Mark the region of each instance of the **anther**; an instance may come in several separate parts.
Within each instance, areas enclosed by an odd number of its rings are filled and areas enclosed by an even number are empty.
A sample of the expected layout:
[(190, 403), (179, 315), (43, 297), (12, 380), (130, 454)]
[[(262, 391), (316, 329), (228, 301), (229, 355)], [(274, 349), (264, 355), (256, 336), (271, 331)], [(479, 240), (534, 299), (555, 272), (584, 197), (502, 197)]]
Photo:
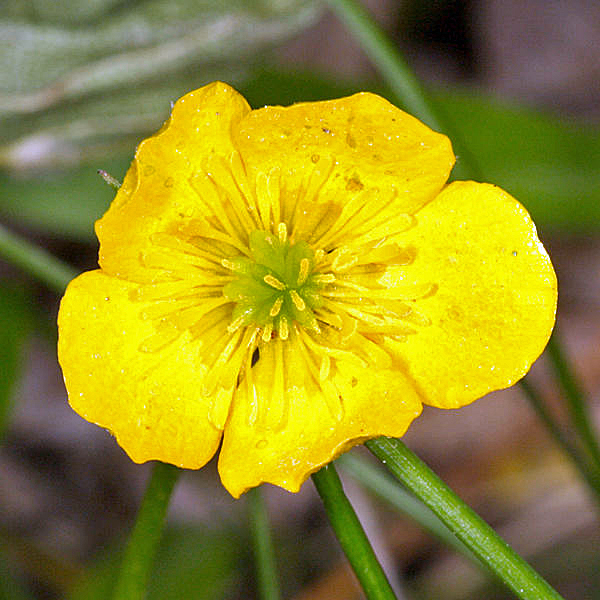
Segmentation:
[(278, 226), (278, 236), (281, 243), (285, 243), (287, 239), (287, 227), (285, 223), (281, 222), (280, 222)]
[(237, 318), (227, 327), (227, 331), (230, 333), (234, 333), (243, 324), (244, 320), (244, 315), (242, 315)]
[(313, 277), (313, 281), (318, 285), (321, 285), (333, 283), (337, 280), (333, 274), (318, 274)]
[(279, 337), (283, 340), (287, 340), (287, 339), (289, 335), (289, 331), (287, 319), (285, 316), (282, 316), (280, 320), (279, 327)]
[(304, 301), (301, 297), (297, 292), (297, 291), (293, 289), (289, 291), (290, 296), (294, 304), (299, 311), (303, 311), (306, 307), (306, 305)]
[(264, 327), (262, 334), (262, 338), (265, 343), (269, 342), (271, 339), (272, 332), (273, 328), (273, 323), (268, 321)]
[(235, 270), (235, 264), (231, 261), (225, 258), (221, 260), (221, 262), (222, 266), (230, 270)]
[(321, 334), (321, 330), (318, 324), (317, 320), (313, 315), (313, 317), (308, 323), (308, 328), (312, 330), (313, 332), (317, 334)]
[(351, 252), (343, 247), (335, 256), (334, 260), (332, 261), (331, 268), (335, 271), (339, 271), (348, 270), (358, 262), (358, 258), (356, 255), (349, 253)]
[(272, 318), (278, 315), (282, 306), (283, 302), (283, 297), (279, 296), (275, 301), (273, 305), (270, 310), (269, 314)]
[(285, 289), (286, 285), (272, 275), (268, 274), (263, 277), (263, 281), (269, 285), (270, 286), (276, 289), (281, 291)]
[(297, 281), (297, 286), (302, 286), (305, 282), (307, 278), (309, 273), (310, 263), (308, 258), (302, 258), (300, 262), (300, 270)]

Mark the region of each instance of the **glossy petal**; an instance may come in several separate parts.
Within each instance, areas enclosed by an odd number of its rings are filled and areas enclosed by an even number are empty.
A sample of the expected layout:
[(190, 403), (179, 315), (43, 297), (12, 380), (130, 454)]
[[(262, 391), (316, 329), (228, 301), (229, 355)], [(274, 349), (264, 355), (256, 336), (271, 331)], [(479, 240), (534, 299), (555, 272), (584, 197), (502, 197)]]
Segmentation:
[[(375, 94), (361, 93), (348, 97), (329, 101), (301, 103), (287, 107), (269, 106), (250, 112), (234, 131), (236, 146), (240, 152), (250, 180), (278, 173), (288, 197), (283, 212), (293, 236), (309, 241), (315, 229), (330, 226), (348, 204), (353, 214), (360, 210), (369, 213), (364, 229), (403, 214), (410, 214), (435, 196), (442, 188), (454, 163), (454, 157), (448, 138), (433, 131), (416, 119)], [(297, 197), (301, 199), (304, 212), (294, 211)]]
[(510, 386), (523, 376), (545, 347), (555, 320), (557, 282), (550, 260), (537, 236), (535, 227), (526, 210), (513, 198), (498, 187), (471, 182), (457, 182), (448, 186), (440, 195), (417, 214), (417, 226), (398, 238), (402, 244), (417, 250), (413, 264), (395, 270), (386, 283), (434, 284), (435, 292), (415, 301), (415, 307), (431, 324), (415, 325), (416, 332), (404, 342), (387, 342), (397, 354), (406, 373), (413, 380), (425, 403), (445, 408), (453, 408), (469, 403), (490, 391)]
[(71, 282), (62, 301), (59, 316), (59, 359), (63, 372), (71, 406), (84, 418), (110, 430), (135, 463), (155, 459), (190, 468), (200, 468), (213, 456), (218, 446), (222, 432), (211, 425), (207, 417), (211, 403), (201, 392), (205, 370), (198, 362), (196, 345), (184, 334), (161, 350), (150, 352), (140, 352), (141, 343), (155, 332), (153, 323), (138, 316), (148, 303), (130, 301), (130, 293), (139, 286), (104, 274), (100, 271), (92, 271), (83, 274)]
[(219, 458), (219, 471), (223, 484), (234, 497), (263, 482), (269, 482), (293, 492), (297, 491), (308, 476), (356, 444), (380, 435), (401, 436), (421, 411), (421, 404), (412, 385), (399, 371), (385, 370), (375, 371), (352, 362), (339, 364), (335, 376), (323, 386), (317, 373), (311, 374), (311, 369), (297, 344), (275, 340), (262, 348), (260, 358), (252, 369), (252, 386), (243, 381), (237, 391)]
[(96, 224), (96, 232), (100, 242), (100, 266), (108, 273), (134, 281), (147, 282), (162, 278), (160, 273), (145, 268), (140, 258), (150, 246), (150, 236), (156, 232), (173, 232), (190, 220), (200, 218), (206, 213), (193, 183), (194, 177), (204, 173), (210, 155), (228, 156), (232, 152), (231, 129), (250, 109), (244, 98), (228, 85), (216, 82), (188, 94), (175, 103), (171, 117), (157, 134), (140, 143), (134, 160), (116, 197), (108, 211)]

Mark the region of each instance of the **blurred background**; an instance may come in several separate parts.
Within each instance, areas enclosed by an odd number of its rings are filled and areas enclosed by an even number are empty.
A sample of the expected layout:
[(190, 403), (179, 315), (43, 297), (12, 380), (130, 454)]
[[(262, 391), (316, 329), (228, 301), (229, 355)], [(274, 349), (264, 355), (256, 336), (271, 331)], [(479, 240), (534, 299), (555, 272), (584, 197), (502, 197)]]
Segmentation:
[[(102, 168), (121, 181), (139, 141), (160, 127), (177, 97), (214, 79), (226, 80), (246, 96), (252, 106), (329, 98), (369, 89), (395, 100), (355, 40), (323, 3), (304, 0), (3, 0), (0, 15), (0, 223), (81, 270), (95, 268), (98, 250), (92, 224), (107, 208), (115, 192), (96, 174)], [(365, 4), (421, 77), (436, 102), (477, 159), (486, 180), (506, 188), (530, 210), (556, 266), (560, 283), (559, 330), (598, 425), (600, 416), (600, 5), (596, 0), (370, 0)], [(0, 598), (84, 600), (106, 598), (119, 551), (131, 528), (150, 468), (132, 464), (108, 433), (80, 419), (68, 406), (55, 351), (58, 295), (0, 258)], [(427, 408), (405, 437), (407, 444), (569, 599), (600, 598), (599, 513), (574, 467), (552, 441), (519, 387), (490, 395), (457, 412)], [(168, 524), (149, 594), (150, 599), (256, 598), (245, 500), (234, 501), (220, 486), (214, 461), (199, 472), (186, 472), (179, 482), (169, 510)], [(462, 600), (511, 598), (473, 565), (356, 483), (341, 463), (340, 469), (350, 496), (401, 598)], [(264, 485), (275, 536), (284, 597), (296, 600), (359, 599), (362, 595), (333, 537), (310, 481), (296, 495)], [(556, 382), (543, 357), (531, 373), (559, 420), (565, 417)]]

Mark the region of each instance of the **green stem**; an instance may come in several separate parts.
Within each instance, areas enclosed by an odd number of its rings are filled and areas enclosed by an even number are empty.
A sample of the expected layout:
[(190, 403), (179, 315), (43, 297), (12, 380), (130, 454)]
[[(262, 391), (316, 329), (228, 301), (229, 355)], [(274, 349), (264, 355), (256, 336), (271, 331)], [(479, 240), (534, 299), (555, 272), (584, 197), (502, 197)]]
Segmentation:
[(556, 329), (547, 345), (547, 352), (555, 370), (564, 394), (572, 421), (579, 435), (580, 439), (599, 473), (600, 473), (600, 446), (592, 424), (585, 396), (570, 366), (563, 348), (558, 338)]
[(168, 504), (180, 471), (172, 465), (156, 462), (153, 467), (152, 475), (139, 511), (135, 525), (125, 552), (113, 597), (114, 600), (141, 600), (145, 597), (147, 583), (159, 545)]
[(366, 447), (383, 462), (394, 475), (443, 521), (450, 530), (520, 598), (524, 600), (553, 600), (561, 599), (560, 595), (534, 570), (486, 523), (413, 453), (399, 440), (388, 438), (380, 438), (366, 442)]
[(345, 494), (340, 480), (333, 464), (328, 464), (312, 475), (313, 482), (321, 498), (333, 529), (366, 595), (369, 600), (395, 600), (395, 595), (375, 555), (368, 539), (352, 507)]
[(408, 63), (395, 45), (377, 25), (362, 4), (356, 0), (327, 0), (327, 3), (358, 41), (366, 54), (371, 60), (398, 101), (407, 111), (417, 117), (435, 130), (446, 133), (451, 139), (456, 155), (460, 157), (453, 171), (453, 176), (459, 179), (475, 179), (481, 181), (480, 170), (475, 159), (457, 131), (450, 124), (438, 105), (433, 102)]
[(63, 293), (69, 281), (78, 274), (73, 268), (54, 257), (49, 253), (15, 234), (0, 224), (0, 255), (13, 264), (21, 268), (43, 282), (56, 292)]
[(254, 548), (259, 595), (262, 600), (279, 600), (281, 596), (279, 588), (275, 556), (264, 498), (261, 489), (257, 487), (248, 492), (248, 497), (250, 516), (250, 526)]
[(367, 489), (407, 516), (426, 531), (465, 556), (481, 567), (480, 562), (462, 542), (453, 534), (447, 528), (434, 513), (412, 494), (410, 493), (387, 473), (362, 457), (349, 452), (341, 456), (336, 462), (340, 466)]

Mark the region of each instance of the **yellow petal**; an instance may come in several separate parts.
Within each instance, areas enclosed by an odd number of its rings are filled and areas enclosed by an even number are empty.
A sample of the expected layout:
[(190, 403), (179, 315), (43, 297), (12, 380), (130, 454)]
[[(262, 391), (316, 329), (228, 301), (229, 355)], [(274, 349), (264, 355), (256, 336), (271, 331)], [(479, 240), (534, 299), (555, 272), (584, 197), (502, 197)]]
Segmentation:
[(412, 302), (419, 318), (415, 324), (415, 332), (402, 342), (387, 342), (397, 354), (405, 370), (423, 396), (425, 403), (445, 408), (454, 408), (468, 403), (493, 390), (510, 386), (523, 376), (544, 349), (554, 324), (557, 296), (557, 282), (550, 260), (537, 236), (535, 227), (526, 210), (513, 198), (498, 187), (471, 182), (457, 182), (448, 186), (439, 196), (416, 215), (417, 226), (398, 238), (399, 242), (414, 249), (416, 257), (413, 263), (390, 271), (386, 284), (403, 286), (408, 282), (431, 287), (432, 292)]
[(250, 109), (244, 98), (228, 85), (216, 82), (188, 94), (175, 103), (171, 117), (157, 134), (143, 141), (139, 146), (134, 160), (116, 197), (108, 211), (96, 224), (96, 232), (100, 241), (100, 264), (103, 270), (116, 276), (142, 282), (148, 282), (160, 277), (160, 273), (143, 267), (139, 256), (149, 247), (151, 235), (156, 232), (174, 232), (192, 218), (198, 218), (204, 214), (203, 203), (193, 185), (194, 178), (203, 176), (208, 158), (213, 154), (228, 156), (232, 150), (230, 129)]
[(71, 406), (85, 419), (108, 429), (116, 436), (118, 442), (136, 463), (155, 459), (189, 468), (200, 468), (215, 454), (222, 432), (210, 424), (208, 417), (212, 401), (201, 393), (206, 368), (198, 364), (196, 347), (186, 332), (154, 353), (139, 350), (144, 341), (152, 338), (155, 326), (154, 321), (140, 319), (140, 314), (150, 303), (130, 301), (130, 293), (138, 286), (107, 275), (100, 271), (92, 271), (81, 275), (71, 282), (62, 301), (59, 314), (59, 359), (63, 372)]
[[(301, 103), (286, 107), (270, 106), (248, 113), (234, 132), (235, 140), (251, 180), (280, 173), (282, 194), (282, 216), (298, 238), (311, 242), (310, 235), (316, 227), (326, 231), (335, 219), (348, 217), (337, 214), (344, 208), (351, 214), (374, 207), (363, 226), (366, 231), (372, 222), (382, 223), (399, 214), (410, 214), (435, 196), (445, 183), (455, 160), (448, 138), (431, 130), (421, 122), (374, 94), (361, 93), (348, 97), (329, 101)], [(303, 210), (295, 209), (297, 198)]]
[(328, 380), (330, 364), (310, 369), (294, 341), (274, 340), (262, 347), (259, 359), (238, 389), (226, 428), (219, 458), (219, 471), (223, 484), (234, 497), (239, 497), (244, 491), (266, 481), (296, 493), (309, 475), (354, 445), (380, 435), (401, 436), (421, 410), (421, 404), (411, 384), (399, 371), (383, 370), (377, 371), (351, 363), (336, 365), (337, 373)]

